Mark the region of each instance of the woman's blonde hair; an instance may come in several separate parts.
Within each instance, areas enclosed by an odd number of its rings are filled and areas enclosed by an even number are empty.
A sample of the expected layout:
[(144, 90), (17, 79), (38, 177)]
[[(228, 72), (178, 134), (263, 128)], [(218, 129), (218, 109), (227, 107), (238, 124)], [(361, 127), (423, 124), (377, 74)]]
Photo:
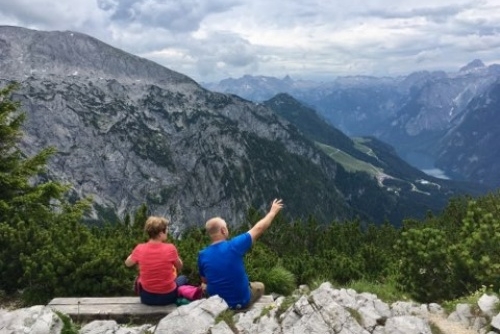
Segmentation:
[(150, 216), (147, 220), (145, 224), (144, 230), (148, 235), (149, 237), (153, 239), (155, 238), (162, 232), (166, 233), (167, 225), (168, 225), (168, 221), (165, 217)]

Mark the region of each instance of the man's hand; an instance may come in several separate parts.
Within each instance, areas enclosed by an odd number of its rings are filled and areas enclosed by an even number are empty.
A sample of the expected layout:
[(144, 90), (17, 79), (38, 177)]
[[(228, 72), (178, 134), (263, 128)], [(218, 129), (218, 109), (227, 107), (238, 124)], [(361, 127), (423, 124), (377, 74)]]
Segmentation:
[(274, 199), (270, 209), (266, 216), (256, 223), (249, 231), (253, 242), (255, 242), (268, 228), (271, 224), (274, 218), (283, 207), (282, 199)]
[(270, 212), (275, 215), (280, 211), (283, 207), (282, 199), (274, 199), (271, 206)]

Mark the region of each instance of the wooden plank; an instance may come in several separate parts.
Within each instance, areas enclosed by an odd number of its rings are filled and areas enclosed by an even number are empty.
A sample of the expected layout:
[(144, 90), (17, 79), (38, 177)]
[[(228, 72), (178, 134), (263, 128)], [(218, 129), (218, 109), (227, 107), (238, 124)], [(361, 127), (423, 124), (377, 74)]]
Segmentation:
[[(92, 321), (99, 319), (110, 319), (119, 322), (131, 322), (144, 323), (150, 321), (157, 321), (175, 310), (178, 307), (174, 304), (163, 306), (151, 306), (140, 303), (139, 297), (71, 297), (67, 298), (55, 298), (49, 302), (48, 306), (54, 310), (65, 314), (69, 316), (74, 320), (80, 322)], [(255, 307), (264, 307), (272, 304), (275, 301), (271, 295), (263, 295), (257, 302), (252, 305), (251, 309)]]
[(118, 322), (126, 323), (130, 322), (137, 323), (146, 323), (152, 321), (157, 321), (175, 310), (178, 307), (174, 304), (163, 306), (151, 306), (139, 303), (130, 304), (122, 303), (116, 303), (114, 304), (49, 304), (48, 306), (55, 311), (57, 311), (67, 315), (77, 322), (86, 322), (96, 320), (115, 320)]
[(118, 304), (141, 304), (139, 297), (70, 297), (66, 298), (55, 298), (50, 301), (48, 305), (76, 305), (81, 304), (95, 305)]
[[(131, 305), (136, 304), (142, 305), (139, 297), (69, 297), (67, 298), (55, 298), (50, 301), (48, 305), (94, 305), (123, 304), (127, 304)], [(264, 295), (256, 301), (256, 304), (271, 304), (274, 300), (271, 295)]]
[(118, 315), (125, 314), (136, 315), (159, 314), (163, 314), (165, 315), (171, 312), (177, 308), (175, 304), (164, 306), (152, 306), (141, 304), (119, 304), (97, 305), (90, 305), (83, 304), (79, 305), (48, 305), (54, 310), (70, 315), (104, 315)]
[(137, 315), (160, 314), (166, 315), (175, 310), (177, 307), (176, 305), (156, 306), (143, 305), (111, 304), (106, 305), (49, 305), (49, 307), (56, 311), (67, 314), (70, 316), (106, 316), (111, 317), (114, 315)]
[(177, 305), (157, 306), (150, 306), (141, 303), (139, 297), (72, 297), (68, 298), (55, 298), (49, 302), (48, 306), (54, 310), (66, 314), (75, 321), (82, 322), (105, 319), (110, 320), (115, 320), (118, 322), (143, 322), (156, 321), (162, 318), (177, 308)]

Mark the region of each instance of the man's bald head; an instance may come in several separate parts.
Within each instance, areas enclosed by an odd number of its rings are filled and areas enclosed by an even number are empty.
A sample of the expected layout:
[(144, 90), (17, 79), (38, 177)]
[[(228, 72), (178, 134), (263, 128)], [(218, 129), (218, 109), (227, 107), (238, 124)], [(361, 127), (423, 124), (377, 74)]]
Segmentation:
[(210, 237), (216, 236), (220, 234), (222, 228), (227, 228), (227, 224), (226, 223), (223, 219), (219, 217), (215, 217), (208, 220), (205, 225), (206, 232), (208, 233)]

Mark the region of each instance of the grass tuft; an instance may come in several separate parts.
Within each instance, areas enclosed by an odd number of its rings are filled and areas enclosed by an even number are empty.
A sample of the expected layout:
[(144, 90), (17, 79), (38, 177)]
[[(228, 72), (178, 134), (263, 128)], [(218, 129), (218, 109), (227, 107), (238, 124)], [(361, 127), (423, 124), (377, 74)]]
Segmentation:
[(387, 283), (371, 282), (364, 280), (359, 280), (355, 281), (352, 281), (347, 284), (346, 288), (350, 288), (354, 290), (359, 293), (366, 292), (371, 293), (377, 295), (378, 298), (387, 303), (392, 303), (398, 301), (405, 301), (411, 299), (404, 292), (400, 291), (394, 283)]
[(276, 317), (279, 321), (280, 316), (288, 310), (298, 299), (298, 297), (296, 296), (290, 296), (292, 295), (285, 297), (284, 299), (278, 307), (277, 311), (276, 312)]
[(219, 314), (215, 319), (215, 324), (220, 323), (218, 322), (224, 321), (230, 328), (234, 333), (238, 332), (235, 324), (234, 317), (235, 313), (232, 309), (227, 309)]
[(61, 334), (78, 334), (79, 332), (79, 326), (78, 326), (74, 323), (73, 322), (69, 316), (65, 314), (58, 311), (54, 311), (62, 321), (63, 323), (63, 327), (61, 331)]
[[(467, 304), (471, 306), (471, 311), (475, 314), (479, 314), (480, 310), (478, 304), (479, 299), (485, 294), (491, 295), (496, 293), (492, 292), (491, 287), (487, 287), (483, 285), (483, 286), (474, 292), (466, 296), (461, 297), (453, 300), (442, 302), (442, 306), (448, 314), (449, 314), (455, 311), (458, 304)], [(500, 308), (500, 304), (497, 304), (497, 307)]]
[(272, 292), (280, 294), (285, 296), (291, 294), (296, 288), (296, 282), (295, 275), (291, 272), (284, 268), (280, 266), (276, 266), (269, 270), (266, 274), (264, 280), (267, 292)]

